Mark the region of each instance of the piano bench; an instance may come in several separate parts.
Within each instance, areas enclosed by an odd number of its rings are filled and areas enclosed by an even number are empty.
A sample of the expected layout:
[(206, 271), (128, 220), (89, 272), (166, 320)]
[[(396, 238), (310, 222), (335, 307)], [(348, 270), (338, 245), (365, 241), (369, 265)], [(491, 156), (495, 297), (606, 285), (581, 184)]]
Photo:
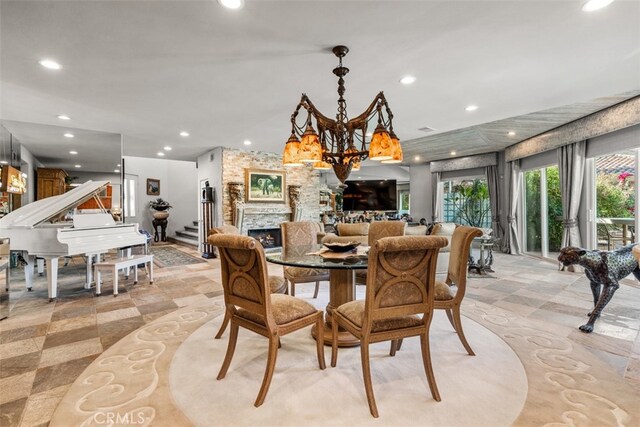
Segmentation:
[(101, 295), (101, 272), (110, 272), (113, 276), (113, 287), (114, 297), (118, 295), (118, 271), (123, 269), (134, 268), (134, 284), (138, 282), (138, 273), (137, 266), (140, 264), (148, 264), (149, 270), (149, 275), (150, 283), (153, 283), (153, 255), (149, 254), (144, 254), (140, 255), (133, 255), (125, 257), (117, 258), (113, 260), (97, 263), (94, 264), (94, 272), (96, 284), (96, 295)]

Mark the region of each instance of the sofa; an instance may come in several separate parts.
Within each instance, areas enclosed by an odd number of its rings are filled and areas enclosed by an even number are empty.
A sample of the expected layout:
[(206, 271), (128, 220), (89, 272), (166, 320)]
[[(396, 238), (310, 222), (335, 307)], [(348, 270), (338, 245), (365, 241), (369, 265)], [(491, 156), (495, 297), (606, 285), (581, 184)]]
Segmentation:
[[(446, 273), (448, 269), (450, 245), (450, 241), (457, 224), (453, 223), (437, 223), (429, 231), (429, 227), (425, 225), (411, 226), (405, 227), (404, 235), (433, 235), (447, 237), (448, 243), (446, 247), (440, 249), (436, 270), (437, 273)], [(340, 223), (336, 225), (337, 234), (331, 233), (324, 234), (321, 240), (323, 243), (342, 242), (340, 243), (351, 242), (357, 242), (365, 246), (369, 245), (369, 223)]]

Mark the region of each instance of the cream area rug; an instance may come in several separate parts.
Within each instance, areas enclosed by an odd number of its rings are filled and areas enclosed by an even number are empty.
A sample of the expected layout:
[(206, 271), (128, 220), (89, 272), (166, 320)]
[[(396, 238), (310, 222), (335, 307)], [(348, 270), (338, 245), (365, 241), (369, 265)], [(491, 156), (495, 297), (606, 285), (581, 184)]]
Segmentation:
[[(438, 313), (431, 330), (432, 361), (442, 400), (436, 403), (431, 396), (423, 368), (418, 338), (405, 339), (401, 350), (393, 357), (389, 357), (389, 343), (378, 343), (370, 347), (372, 378), (380, 419), (376, 420), (369, 413), (362, 376), (359, 347), (339, 349), (337, 366), (323, 371), (318, 368), (315, 352), (315, 343), (308, 330), (302, 330), (283, 338), (273, 379), (265, 403), (259, 408), (252, 407), (264, 376), (267, 339), (241, 329), (233, 361), (225, 379), (217, 381), (216, 377), (226, 349), (228, 333), (221, 340), (211, 340), (217, 331), (218, 321), (209, 322), (189, 337), (176, 353), (170, 371), (169, 379), (173, 397), (186, 416), (196, 425), (205, 427), (214, 424), (233, 426), (362, 426), (366, 425), (431, 426), (510, 425), (520, 413), (527, 395), (527, 381), (523, 367), (516, 355), (500, 338), (475, 322), (467, 321), (468, 335), (474, 337), (475, 358), (467, 355), (443, 313)], [(327, 346), (326, 353), (328, 363), (331, 351)]]
[[(215, 298), (201, 306), (186, 307), (160, 318), (127, 336), (106, 351), (88, 367), (73, 384), (56, 410), (50, 426), (133, 425), (139, 426), (336, 425), (358, 425), (527, 426), (627, 426), (640, 425), (638, 395), (608, 366), (583, 347), (564, 337), (570, 331), (545, 329), (546, 324), (518, 317), (504, 310), (469, 300), (463, 307), (465, 332), (477, 356), (467, 356), (444, 316), (437, 314), (432, 325), (431, 342), (433, 365), (443, 402), (436, 402), (431, 398), (422, 367), (416, 339), (408, 339), (394, 358), (388, 356), (388, 344), (378, 344), (371, 347), (372, 376), (380, 417), (374, 420), (369, 414), (362, 378), (358, 348), (340, 349), (337, 367), (320, 371), (315, 360), (314, 344), (307, 329), (283, 338), (270, 391), (260, 409), (253, 406), (262, 378), (266, 361), (266, 339), (241, 330), (235, 355), (226, 378), (220, 381), (215, 379), (223, 359), (229, 332), (220, 340), (212, 339), (222, 319), (222, 298)], [(326, 303), (327, 295), (308, 300), (321, 307)], [(330, 349), (325, 350), (329, 366)]]

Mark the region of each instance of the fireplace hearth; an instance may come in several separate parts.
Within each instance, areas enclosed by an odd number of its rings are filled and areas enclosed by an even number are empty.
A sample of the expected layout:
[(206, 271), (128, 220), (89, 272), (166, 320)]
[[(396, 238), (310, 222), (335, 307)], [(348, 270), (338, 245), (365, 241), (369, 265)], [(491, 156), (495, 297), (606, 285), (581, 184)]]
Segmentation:
[(253, 237), (261, 243), (265, 249), (279, 248), (282, 246), (282, 242), (280, 228), (260, 228), (258, 229), (251, 229), (247, 231), (249, 237)]

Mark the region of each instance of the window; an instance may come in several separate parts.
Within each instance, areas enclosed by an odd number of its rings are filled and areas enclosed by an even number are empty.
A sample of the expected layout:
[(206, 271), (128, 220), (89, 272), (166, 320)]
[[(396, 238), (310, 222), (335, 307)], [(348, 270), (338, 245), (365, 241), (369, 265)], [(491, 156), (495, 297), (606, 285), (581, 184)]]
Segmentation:
[(137, 176), (127, 175), (124, 180), (124, 212), (125, 218), (130, 218), (136, 216), (136, 198)]
[(443, 181), (443, 221), (448, 222), (455, 222), (464, 225), (468, 225), (483, 228), (491, 228), (491, 214), (488, 187), (486, 179), (482, 178)]

